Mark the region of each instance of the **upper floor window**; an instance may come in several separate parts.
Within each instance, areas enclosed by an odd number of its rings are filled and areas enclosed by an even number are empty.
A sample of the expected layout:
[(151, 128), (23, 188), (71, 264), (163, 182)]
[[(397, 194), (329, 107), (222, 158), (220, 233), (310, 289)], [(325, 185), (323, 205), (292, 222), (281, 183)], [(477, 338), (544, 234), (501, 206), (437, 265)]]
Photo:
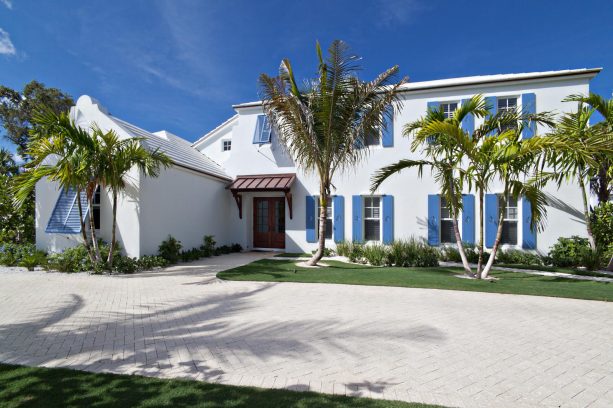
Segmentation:
[(447, 102), (445, 103), (441, 103), (440, 108), (444, 114), (445, 118), (450, 118), (454, 115), (453, 114), (458, 107), (458, 103), (456, 102)]
[(510, 97), (506, 98), (497, 98), (497, 112), (510, 111), (515, 110), (517, 107), (517, 98), (515, 97)]
[(381, 237), (381, 198), (376, 196), (368, 196), (364, 198), (364, 239), (367, 241), (380, 241)]
[(368, 146), (376, 146), (380, 145), (380, 139), (379, 135), (370, 133), (372, 134), (367, 134), (364, 139), (365, 145)]
[(507, 203), (506, 208), (502, 206), (502, 200), (499, 199), (500, 210), (504, 214), (503, 219), (503, 226), (502, 231), (501, 244), (517, 245), (518, 239), (518, 202), (517, 198), (509, 196), (507, 199)]
[[(326, 211), (325, 230), (325, 239), (332, 239), (333, 231), (333, 216), (332, 201), (331, 196), (328, 200)], [(319, 196), (317, 199), (317, 204), (316, 213), (319, 218), (320, 212)], [(317, 223), (317, 228), (319, 228), (319, 223)], [(319, 231), (318, 234), (319, 237)]]
[(266, 115), (258, 115), (257, 120), (253, 141), (253, 144), (266, 144), (271, 142), (271, 137), (273, 130), (270, 121)]
[(95, 227), (96, 230), (100, 229), (101, 221), (101, 195), (100, 186), (98, 186), (94, 194), (93, 198), (92, 213), (94, 221)]
[(223, 140), (222, 143), (222, 151), (230, 151), (231, 149), (231, 140)]
[(453, 228), (453, 224), (451, 207), (449, 206), (445, 197), (441, 195), (440, 200), (440, 243), (454, 243), (456, 242)]

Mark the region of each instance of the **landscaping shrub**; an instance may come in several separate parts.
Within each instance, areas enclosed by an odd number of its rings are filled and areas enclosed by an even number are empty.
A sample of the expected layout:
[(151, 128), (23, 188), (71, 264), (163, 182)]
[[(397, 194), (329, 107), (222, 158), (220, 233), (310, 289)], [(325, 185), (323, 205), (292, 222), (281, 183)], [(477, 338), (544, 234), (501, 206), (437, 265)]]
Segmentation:
[[(582, 254), (581, 262), (581, 266), (583, 266), (587, 269), (593, 271), (599, 270), (604, 262), (603, 261), (603, 253), (599, 250), (593, 250), (590, 248)], [(608, 262), (608, 259), (605, 261)]]
[(47, 255), (44, 251), (36, 250), (33, 253), (24, 255), (19, 262), (18, 265), (22, 267), (26, 267), (29, 271), (34, 270), (35, 267), (39, 266), (43, 267), (47, 267)]
[(534, 265), (543, 265), (542, 259), (539, 255), (532, 253), (520, 250), (512, 249), (504, 251), (498, 251), (496, 257), (496, 263), (509, 264)]
[(350, 262), (363, 262), (364, 254), (364, 244), (354, 242), (350, 244), (349, 253), (347, 256)]
[(0, 246), (0, 265), (13, 266), (18, 265), (28, 257), (28, 260), (40, 258), (42, 252), (37, 250), (34, 244), (1, 243)]
[(215, 241), (213, 236), (209, 235), (205, 235), (203, 239), (203, 244), (201, 247), (202, 252), (204, 257), (209, 257), (213, 255), (215, 250), (216, 241)]
[(232, 245), (231, 243), (231, 248), (232, 252), (241, 252), (243, 248), (242, 247), (241, 245), (237, 243), (233, 243)]
[(177, 263), (181, 254), (182, 243), (170, 235), (169, 235), (167, 239), (160, 244), (158, 250), (158, 255), (167, 260), (171, 264)]
[[(440, 253), (439, 258), (442, 261), (462, 263), (461, 257), (459, 251), (456, 246), (446, 245), (441, 247), (439, 253)], [(473, 244), (467, 243), (463, 243), (464, 249), (465, 254), (469, 263), (478, 263), (478, 249)], [(486, 259), (489, 253), (484, 253)]]
[(164, 267), (168, 265), (168, 261), (160, 256), (143, 256), (138, 259), (138, 270), (150, 270), (159, 267)]
[(572, 267), (581, 266), (590, 256), (591, 249), (587, 238), (582, 238), (577, 236), (573, 236), (569, 238), (559, 238), (557, 242), (550, 248), (549, 256), (553, 265), (560, 267)]
[(134, 273), (139, 270), (139, 263), (137, 259), (124, 256), (120, 256), (115, 258), (114, 257), (113, 267), (113, 271), (117, 273), (130, 274)]
[(613, 244), (613, 202), (609, 202), (607, 203), (602, 203), (595, 208), (592, 217), (592, 231), (597, 247), (603, 252), (608, 252), (608, 248)]
[(194, 261), (199, 259), (205, 257), (204, 251), (198, 248), (193, 248), (189, 250), (182, 251), (180, 257), (181, 257), (181, 261), (186, 262)]
[[(334, 256), (336, 255), (335, 251), (330, 248), (326, 248), (328, 247), (324, 248), (323, 255), (325, 257), (329, 257)], [(312, 254), (316, 254), (314, 253), (317, 252), (317, 250), (313, 250), (312, 253)]]
[(346, 241), (343, 241), (336, 244), (336, 253), (340, 256), (348, 257), (351, 249), (351, 243), (350, 243)]
[(363, 246), (363, 258), (371, 265), (376, 266), (380, 266), (385, 265), (388, 259), (388, 248), (385, 246), (378, 243), (366, 245)]

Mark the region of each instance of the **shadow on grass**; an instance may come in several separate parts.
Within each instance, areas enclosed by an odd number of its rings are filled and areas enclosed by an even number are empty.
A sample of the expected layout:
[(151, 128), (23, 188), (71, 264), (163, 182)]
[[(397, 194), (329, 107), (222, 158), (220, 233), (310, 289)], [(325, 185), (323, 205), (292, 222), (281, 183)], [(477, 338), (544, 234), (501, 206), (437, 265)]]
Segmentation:
[(43, 407), (47, 408), (66, 407), (203, 407), (211, 408), (222, 407), (309, 407), (418, 408), (434, 407), (428, 405), (379, 400), (373, 400), (313, 393), (231, 386), (184, 380), (168, 380), (138, 376), (90, 373), (65, 369), (35, 368), (0, 364), (0, 399), (3, 407)]

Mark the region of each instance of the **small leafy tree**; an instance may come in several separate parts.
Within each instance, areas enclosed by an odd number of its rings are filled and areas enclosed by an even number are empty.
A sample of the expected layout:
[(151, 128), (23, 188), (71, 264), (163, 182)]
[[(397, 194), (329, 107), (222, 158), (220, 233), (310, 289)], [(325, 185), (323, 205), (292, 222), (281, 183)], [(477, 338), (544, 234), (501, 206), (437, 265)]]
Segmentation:
[(387, 124), (385, 118), (389, 118), (394, 114), (388, 107), (399, 106), (398, 92), (405, 79), (395, 82), (394, 78), (399, 68), (394, 66), (370, 81), (363, 81), (357, 76), (359, 58), (349, 52), (349, 48), (343, 41), (335, 40), (328, 49), (328, 56), (325, 60), (319, 43), (316, 47), (319, 64), (317, 78), (307, 81), (300, 87), (296, 80), (289, 60), (283, 59), (278, 77), (273, 77), (263, 74), (259, 77), (263, 98), (263, 107), (278, 133), (281, 142), (304, 171), (316, 173), (319, 179), (319, 231), (318, 248), (308, 263), (315, 266), (322, 257), (325, 249), (325, 212), (330, 195), (333, 177), (340, 171), (353, 167), (368, 153), (365, 141), (366, 136), (378, 137)]

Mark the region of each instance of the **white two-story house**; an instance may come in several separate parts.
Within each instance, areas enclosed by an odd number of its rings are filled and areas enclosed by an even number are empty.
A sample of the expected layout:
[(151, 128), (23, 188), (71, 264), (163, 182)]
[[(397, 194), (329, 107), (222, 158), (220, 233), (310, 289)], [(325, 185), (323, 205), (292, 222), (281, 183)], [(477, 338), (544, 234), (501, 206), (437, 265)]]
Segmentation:
[[(124, 137), (143, 136), (151, 146), (159, 146), (168, 152), (175, 164), (156, 179), (146, 179), (137, 174), (130, 194), (122, 198), (118, 228), (121, 245), (131, 257), (155, 253), (158, 244), (170, 234), (181, 240), (185, 248), (199, 246), (203, 235), (215, 235), (219, 243), (237, 242), (247, 249), (276, 249), (291, 252), (309, 252), (315, 248), (317, 239), (318, 187), (316, 176), (296, 167), (280, 143), (262, 110), (261, 101), (233, 105), (236, 114), (191, 145), (168, 132), (149, 133), (112, 116), (92, 98), (81, 97), (72, 112), (83, 126), (96, 122), (103, 128), (114, 128)], [(570, 94), (588, 94), (590, 80), (600, 72), (600, 68), (471, 77), (408, 83), (402, 87), (402, 107), (379, 140), (370, 141), (368, 157), (353, 170), (338, 175), (333, 181), (334, 190), (327, 212), (326, 238), (330, 247), (343, 240), (388, 243), (396, 239), (423, 237), (432, 245), (454, 244), (448, 208), (439, 195), (438, 186), (427, 172), (420, 179), (415, 171), (406, 171), (389, 179), (374, 193), (370, 192), (371, 177), (376, 170), (403, 158), (419, 158), (419, 152), (410, 153), (410, 139), (402, 136), (402, 127), (424, 115), (429, 107), (441, 107), (449, 114), (474, 94), (483, 94), (490, 105), (498, 110), (516, 108), (530, 112), (565, 112), (575, 108), (575, 104), (561, 101)], [(523, 200), (511, 201), (505, 211), (502, 247), (535, 250), (545, 253), (560, 236), (585, 235), (579, 191), (575, 185), (567, 184), (558, 189), (552, 185), (547, 191), (550, 197), (546, 228), (538, 233), (530, 228), (529, 203)], [(63, 195), (49, 182), (41, 182), (37, 189), (37, 243), (42, 249), (57, 250), (78, 241), (78, 225), (72, 223), (70, 231), (49, 227), (51, 220), (71, 219), (65, 212), (55, 214)], [(478, 217), (484, 217), (486, 247), (492, 247), (497, 226), (498, 196), (502, 187), (495, 185), (485, 198), (485, 214), (479, 214), (474, 191), (465, 191), (460, 228), (464, 242), (476, 242)], [(110, 224), (110, 203), (104, 191), (100, 197), (99, 223), (102, 237), (108, 239)], [(478, 118), (462, 123), (468, 131), (479, 125)], [(528, 129), (523, 137), (530, 137), (547, 129)]]

